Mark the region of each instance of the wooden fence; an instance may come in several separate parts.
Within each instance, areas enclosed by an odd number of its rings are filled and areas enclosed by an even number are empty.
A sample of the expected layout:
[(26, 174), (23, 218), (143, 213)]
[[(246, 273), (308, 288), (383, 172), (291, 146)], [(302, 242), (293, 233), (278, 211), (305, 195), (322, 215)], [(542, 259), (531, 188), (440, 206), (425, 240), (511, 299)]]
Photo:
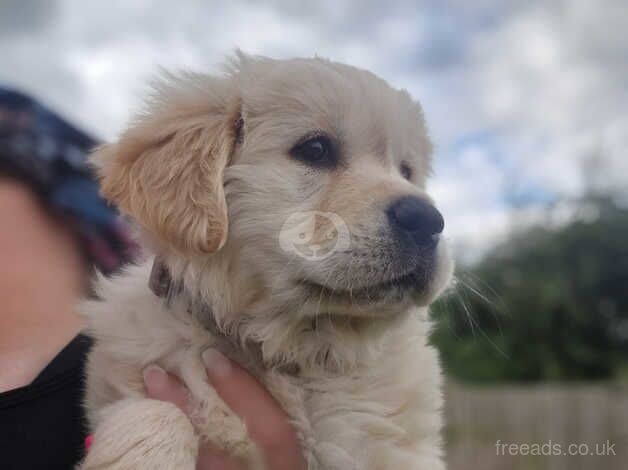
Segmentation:
[(446, 431), (448, 470), (628, 470), (628, 388), (615, 385), (535, 386), (507, 386), (483, 388), (449, 384), (446, 391)]

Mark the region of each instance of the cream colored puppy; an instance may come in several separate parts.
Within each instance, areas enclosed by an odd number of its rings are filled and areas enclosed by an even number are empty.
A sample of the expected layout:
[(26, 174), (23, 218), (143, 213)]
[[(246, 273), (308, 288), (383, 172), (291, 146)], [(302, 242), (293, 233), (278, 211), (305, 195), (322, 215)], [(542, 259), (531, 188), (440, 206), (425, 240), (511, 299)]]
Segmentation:
[[(238, 55), (222, 77), (192, 74), (168, 77), (159, 84), (146, 110), (116, 142), (98, 149), (94, 155), (104, 195), (139, 223), (145, 246), (157, 256), (113, 279), (101, 279), (96, 286), (100, 301), (87, 301), (81, 306), (96, 342), (89, 359), (86, 405), (95, 437), (83, 469), (194, 469), (199, 437), (247, 460), (251, 469), (265, 466), (242, 421), (229, 410), (206, 381), (201, 356), (209, 347), (219, 349), (253, 372), (288, 412), (299, 434), (309, 469), (403, 469), (442, 470), (440, 374), (436, 351), (426, 344), (429, 327), (427, 307), (448, 283), (452, 268), (441, 234), (444, 222), (424, 191), (431, 151), (420, 106), (404, 91), (395, 90), (369, 72), (321, 59), (275, 60)], [(177, 375), (188, 385), (194, 405), (193, 424), (173, 405), (145, 398), (141, 371), (152, 362)]]

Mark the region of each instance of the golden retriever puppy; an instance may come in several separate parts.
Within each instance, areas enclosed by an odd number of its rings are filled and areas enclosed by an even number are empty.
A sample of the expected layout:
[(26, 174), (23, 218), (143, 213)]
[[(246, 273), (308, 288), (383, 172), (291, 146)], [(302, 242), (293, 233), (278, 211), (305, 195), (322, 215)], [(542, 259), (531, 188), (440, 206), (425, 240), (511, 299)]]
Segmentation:
[[(363, 470), (405, 469), (442, 470), (440, 433), (441, 381), (436, 351), (426, 344), (429, 327), (427, 307), (448, 283), (453, 268), (441, 235), (444, 221), (425, 191), (431, 152), (421, 108), (405, 91), (395, 90), (370, 72), (319, 58), (275, 60), (238, 54), (221, 76), (186, 74), (167, 77), (159, 83), (146, 109), (115, 143), (99, 148), (93, 155), (104, 195), (137, 222), (150, 259), (114, 278), (97, 281), (98, 300), (82, 303), (95, 344), (89, 358), (86, 405), (95, 440), (82, 469), (194, 469), (199, 439), (206, 440), (247, 461), (250, 468), (266, 468), (242, 421), (229, 410), (206, 381), (202, 353), (209, 348), (218, 349), (250, 370), (285, 408), (298, 432), (309, 469)], [(153, 362), (182, 378), (189, 388), (194, 407), (192, 423), (172, 404), (146, 399), (141, 370)]]

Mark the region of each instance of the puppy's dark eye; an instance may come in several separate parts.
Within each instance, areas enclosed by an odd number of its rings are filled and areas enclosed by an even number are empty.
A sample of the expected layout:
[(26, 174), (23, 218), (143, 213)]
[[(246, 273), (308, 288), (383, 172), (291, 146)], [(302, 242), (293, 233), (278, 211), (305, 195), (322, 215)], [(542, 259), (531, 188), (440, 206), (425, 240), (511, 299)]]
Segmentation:
[(337, 159), (332, 141), (326, 136), (322, 135), (318, 135), (313, 137), (308, 138), (294, 146), (290, 151), (292, 157), (311, 166), (319, 168), (332, 168), (337, 164)]
[(406, 163), (405, 162), (400, 165), (400, 172), (403, 177), (407, 180), (411, 180), (413, 175), (413, 171), (411, 167)]

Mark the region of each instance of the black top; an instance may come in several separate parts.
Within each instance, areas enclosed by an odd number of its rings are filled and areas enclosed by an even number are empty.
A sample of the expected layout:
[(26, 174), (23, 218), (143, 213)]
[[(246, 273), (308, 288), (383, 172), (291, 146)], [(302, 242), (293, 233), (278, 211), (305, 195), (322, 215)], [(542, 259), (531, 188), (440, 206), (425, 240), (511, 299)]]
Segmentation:
[(4, 470), (72, 469), (84, 455), (84, 441), (87, 431), (83, 410), (81, 405), (84, 387), (84, 363), (92, 341), (88, 338), (79, 334), (68, 344), (39, 375), (31, 384), (20, 388), (0, 393), (0, 467)]

